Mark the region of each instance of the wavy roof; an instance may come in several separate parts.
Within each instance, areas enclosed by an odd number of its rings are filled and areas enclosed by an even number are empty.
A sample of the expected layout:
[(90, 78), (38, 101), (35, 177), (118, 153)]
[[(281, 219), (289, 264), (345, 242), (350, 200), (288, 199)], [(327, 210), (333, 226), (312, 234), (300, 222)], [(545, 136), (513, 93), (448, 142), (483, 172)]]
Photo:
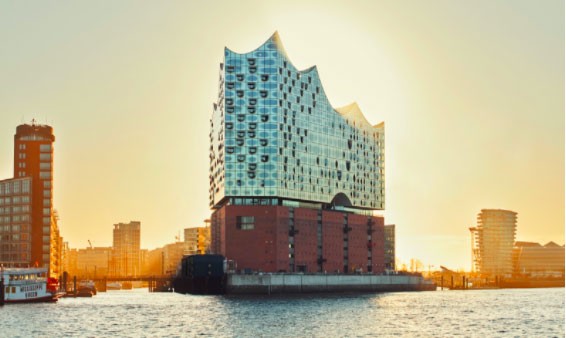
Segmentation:
[[(356, 102), (352, 102), (351, 104), (338, 108), (332, 107), (336, 112), (346, 119), (351, 120), (356, 123), (356, 126), (377, 129), (382, 129), (384, 126), (384, 122), (382, 122), (373, 126), (369, 122), (364, 115)], [(302, 70), (299, 70), (291, 61), (287, 54), (280, 37), (278, 31), (275, 31), (270, 38), (267, 39), (262, 45), (251, 51), (244, 53), (235, 52), (227, 47), (224, 48), (234, 54), (240, 55), (244, 55), (252, 53), (269, 43), (275, 44), (277, 50), (289, 63), (294, 68), (301, 74), (306, 74), (314, 72), (320, 80), (320, 77), (316, 65), (310, 67)], [(327, 97), (321, 82), (322, 94), (327, 101), (330, 102)]]

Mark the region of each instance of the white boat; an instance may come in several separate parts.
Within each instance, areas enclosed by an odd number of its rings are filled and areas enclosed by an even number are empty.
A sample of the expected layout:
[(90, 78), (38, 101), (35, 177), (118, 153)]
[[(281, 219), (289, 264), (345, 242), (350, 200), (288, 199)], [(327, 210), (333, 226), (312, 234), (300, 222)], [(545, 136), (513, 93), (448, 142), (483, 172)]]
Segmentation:
[(122, 284), (119, 282), (108, 282), (107, 285), (107, 290), (121, 290), (122, 288)]
[(60, 295), (57, 293), (58, 283), (56, 279), (52, 278), (47, 278), (47, 269), (43, 268), (4, 268), (0, 270), (0, 277), (4, 283), (4, 300), (6, 304), (15, 303), (50, 302), (56, 301)]

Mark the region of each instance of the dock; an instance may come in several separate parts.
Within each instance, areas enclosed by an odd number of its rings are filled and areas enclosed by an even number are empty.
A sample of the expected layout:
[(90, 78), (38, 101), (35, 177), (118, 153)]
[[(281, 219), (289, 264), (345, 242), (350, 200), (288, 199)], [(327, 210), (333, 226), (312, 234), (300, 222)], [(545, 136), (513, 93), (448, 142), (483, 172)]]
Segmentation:
[(436, 291), (436, 284), (420, 276), (402, 275), (354, 275), (332, 274), (261, 274), (252, 275), (227, 274), (226, 294), (279, 294), (302, 293), (328, 293), (351, 292), (389, 292), (412, 291)]

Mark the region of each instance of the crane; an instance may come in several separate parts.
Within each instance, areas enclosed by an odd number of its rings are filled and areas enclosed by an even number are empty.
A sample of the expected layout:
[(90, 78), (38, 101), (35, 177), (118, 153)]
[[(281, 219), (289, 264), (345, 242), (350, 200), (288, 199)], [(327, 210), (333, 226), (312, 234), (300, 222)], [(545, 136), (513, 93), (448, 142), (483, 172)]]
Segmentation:
[(90, 240), (88, 240), (89, 245), (92, 250), (93, 248)]

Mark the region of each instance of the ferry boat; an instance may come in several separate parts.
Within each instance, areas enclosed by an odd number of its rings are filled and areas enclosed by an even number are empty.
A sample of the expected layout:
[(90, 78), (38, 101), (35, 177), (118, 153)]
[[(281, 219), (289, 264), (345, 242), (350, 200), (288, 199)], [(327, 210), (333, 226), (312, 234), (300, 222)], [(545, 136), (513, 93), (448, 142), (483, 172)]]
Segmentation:
[(56, 302), (61, 294), (57, 294), (58, 282), (55, 278), (47, 278), (47, 268), (4, 268), (0, 270), (0, 277), (4, 282), (4, 300), (6, 304), (15, 303), (51, 302)]

